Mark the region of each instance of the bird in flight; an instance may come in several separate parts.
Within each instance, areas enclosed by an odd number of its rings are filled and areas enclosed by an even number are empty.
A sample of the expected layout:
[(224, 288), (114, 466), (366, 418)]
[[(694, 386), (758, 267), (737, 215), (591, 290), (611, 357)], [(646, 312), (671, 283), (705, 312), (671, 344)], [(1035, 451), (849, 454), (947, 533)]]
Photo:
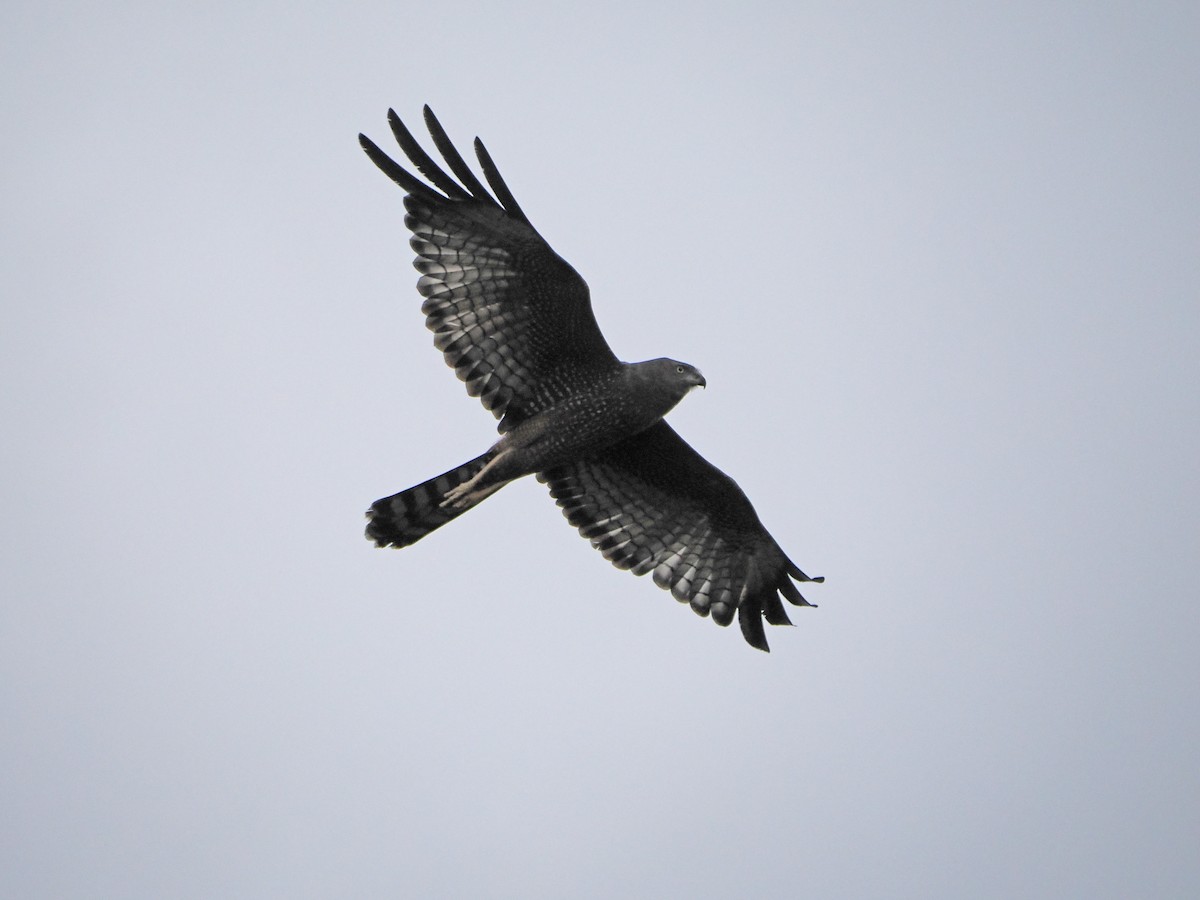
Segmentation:
[(387, 118), (398, 145), (424, 181), (389, 157), (364, 134), (358, 140), (370, 159), (403, 190), (423, 312), (435, 344), (466, 387), (498, 420), (499, 439), (483, 454), (447, 472), (371, 505), (365, 534), (379, 546), (407, 547), (476, 505), (514, 479), (532, 474), (545, 484), (570, 523), (615, 566), (652, 579), (699, 614), (727, 627), (736, 613), (745, 641), (768, 652), (764, 624), (791, 624), (780, 597), (797, 606), (810, 606), (793, 582), (816, 582), (791, 562), (759, 520), (754, 508), (734, 481), (699, 455), (662, 419), (693, 387), (705, 387), (705, 378), (690, 364), (663, 358), (629, 364), (618, 360), (597, 326), (585, 280), (533, 228), (478, 137), (473, 146), (490, 192), (466, 163), (428, 106), (423, 119), (449, 173), (427, 153), (392, 109)]

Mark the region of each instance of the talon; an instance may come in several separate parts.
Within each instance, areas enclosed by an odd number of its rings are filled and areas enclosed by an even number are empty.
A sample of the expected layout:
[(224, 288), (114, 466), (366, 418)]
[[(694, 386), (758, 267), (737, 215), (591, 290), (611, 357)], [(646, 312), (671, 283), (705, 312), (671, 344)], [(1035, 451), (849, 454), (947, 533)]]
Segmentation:
[(441, 508), (462, 509), (469, 505), (469, 482), (457, 486), (449, 490), (439, 505)]

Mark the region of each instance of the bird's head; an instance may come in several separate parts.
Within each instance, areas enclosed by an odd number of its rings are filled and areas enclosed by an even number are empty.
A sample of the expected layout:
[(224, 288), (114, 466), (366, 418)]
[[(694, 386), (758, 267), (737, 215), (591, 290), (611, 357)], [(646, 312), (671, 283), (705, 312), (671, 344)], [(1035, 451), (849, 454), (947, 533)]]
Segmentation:
[(706, 380), (699, 370), (690, 364), (667, 358), (654, 361), (661, 365), (664, 374), (673, 381), (685, 385), (685, 391), (697, 386), (702, 388), (706, 387)]
[(637, 396), (639, 407), (652, 415), (650, 423), (667, 413), (687, 395), (694, 387), (706, 385), (705, 379), (694, 366), (672, 359), (660, 358), (637, 363), (628, 364), (625, 370), (633, 396)]

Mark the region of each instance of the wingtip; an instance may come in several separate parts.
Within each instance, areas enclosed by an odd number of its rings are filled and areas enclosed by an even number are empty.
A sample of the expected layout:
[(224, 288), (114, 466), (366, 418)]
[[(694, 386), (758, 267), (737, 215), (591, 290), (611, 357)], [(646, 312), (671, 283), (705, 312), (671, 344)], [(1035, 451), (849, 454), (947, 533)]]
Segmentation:
[(796, 564), (789, 559), (786, 562), (787, 571), (790, 576), (798, 581), (804, 582), (821, 583), (825, 582), (825, 576), (812, 577), (803, 572)]
[(782, 595), (793, 605), (813, 607), (815, 605), (806, 600), (797, 587), (789, 579), (785, 578), (778, 583), (777, 588)]
[(746, 642), (757, 649), (769, 653), (769, 646), (765, 635), (764, 620), (760, 603), (747, 600), (740, 605), (737, 612), (740, 629)]

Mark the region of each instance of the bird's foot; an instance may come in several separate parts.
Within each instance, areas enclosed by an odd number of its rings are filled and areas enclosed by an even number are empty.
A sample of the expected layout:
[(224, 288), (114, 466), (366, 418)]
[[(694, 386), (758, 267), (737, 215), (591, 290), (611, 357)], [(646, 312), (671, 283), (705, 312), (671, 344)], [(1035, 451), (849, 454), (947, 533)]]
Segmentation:
[(480, 486), (480, 477), (476, 477), (448, 491), (439, 505), (442, 508), (459, 511), (467, 509), (482, 501), (505, 485), (507, 480)]
[(475, 478), (451, 489), (446, 494), (439, 505), (443, 508), (456, 509), (454, 510), (464, 509), (473, 504), (472, 494)]

